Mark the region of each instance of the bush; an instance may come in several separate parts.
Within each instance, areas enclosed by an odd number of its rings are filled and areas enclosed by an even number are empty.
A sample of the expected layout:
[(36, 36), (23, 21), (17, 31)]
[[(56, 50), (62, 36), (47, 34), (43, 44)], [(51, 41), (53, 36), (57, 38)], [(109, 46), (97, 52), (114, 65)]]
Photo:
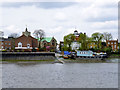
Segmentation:
[(17, 50), (17, 52), (20, 52), (20, 50)]
[(2, 52), (7, 52), (7, 50), (2, 50)]

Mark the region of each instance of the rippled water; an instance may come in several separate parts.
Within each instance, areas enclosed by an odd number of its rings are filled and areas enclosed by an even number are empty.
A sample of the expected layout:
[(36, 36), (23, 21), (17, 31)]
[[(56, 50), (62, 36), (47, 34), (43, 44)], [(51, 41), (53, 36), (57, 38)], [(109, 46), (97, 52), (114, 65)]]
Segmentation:
[(54, 64), (50, 63), (48, 65), (48, 63), (32, 62), (17, 62), (15, 63), (4, 63), (2, 66), (3, 73), (2, 74), (2, 87), (5, 88), (118, 88), (118, 63), (67, 63), (63, 64), (57, 63)]

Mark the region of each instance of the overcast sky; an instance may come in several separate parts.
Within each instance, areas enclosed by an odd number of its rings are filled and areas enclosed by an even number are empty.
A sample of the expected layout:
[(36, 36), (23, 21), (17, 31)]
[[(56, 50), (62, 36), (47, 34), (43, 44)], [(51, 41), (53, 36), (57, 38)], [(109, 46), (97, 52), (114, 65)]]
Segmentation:
[(12, 1), (14, 2), (5, 2), (5, 0), (4, 0), (0, 6), (0, 15), (0, 19), (1, 17), (2, 21), (0, 21), (0, 31), (4, 31), (4, 36), (6, 37), (11, 33), (17, 33), (22, 36), (22, 32), (25, 31), (26, 26), (27, 24), (28, 32), (29, 30), (32, 34), (33, 35), (34, 30), (41, 29), (42, 29), (45, 31), (46, 35), (46, 37), (52, 37), (54, 36), (57, 40), (58, 42), (63, 40), (64, 35), (66, 35), (74, 32), (75, 28), (75, 26), (79, 33), (80, 32), (87, 32), (85, 33), (89, 36), (91, 36), (91, 34), (95, 32), (99, 32), (103, 33), (104, 32), (108, 32), (112, 33), (114, 39), (118, 39), (118, 0), (89, 0), (89, 2), (86, 0), (71, 0), (74, 2), (37, 2), (39, 1), (33, 2), (29, 2), (26, 0), (26, 2), (17, 2), (14, 0)]

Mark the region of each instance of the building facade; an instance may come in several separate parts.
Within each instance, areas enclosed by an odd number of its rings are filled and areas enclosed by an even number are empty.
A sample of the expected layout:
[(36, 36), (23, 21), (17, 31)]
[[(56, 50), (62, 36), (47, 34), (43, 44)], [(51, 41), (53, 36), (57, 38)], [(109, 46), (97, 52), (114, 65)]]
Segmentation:
[(22, 34), (23, 35), (15, 39), (15, 50), (19, 50), (32, 51), (33, 49), (37, 49), (38, 47), (38, 40), (32, 37), (30, 31), (29, 33), (26, 27), (25, 33), (24, 31)]
[(53, 37), (45, 37), (45, 38), (41, 40), (41, 48), (45, 48), (49, 47), (50, 49), (51, 50), (56, 51), (57, 45), (57, 40)]
[(92, 42), (88, 43), (88, 48), (97, 48), (97, 46), (95, 42)]
[(113, 51), (117, 51), (119, 47), (118, 46), (118, 39), (116, 40), (108, 40), (107, 39), (106, 44), (107, 48), (109, 46), (111, 46)]
[(12, 46), (12, 42), (10, 38), (1, 38), (0, 41), (0, 50), (11, 50)]

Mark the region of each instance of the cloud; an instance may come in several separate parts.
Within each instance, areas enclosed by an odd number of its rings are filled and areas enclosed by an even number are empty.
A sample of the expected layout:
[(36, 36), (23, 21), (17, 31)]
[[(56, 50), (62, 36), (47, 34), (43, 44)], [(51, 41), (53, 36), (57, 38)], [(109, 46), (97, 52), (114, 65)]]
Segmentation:
[(62, 8), (70, 6), (77, 3), (73, 2), (12, 2), (10, 3), (2, 3), (1, 7), (12, 8), (18, 8), (28, 6), (34, 6), (38, 8), (50, 9), (55, 8)]
[(75, 29), (75, 25), (76, 27), (76, 29), (80, 32), (87, 32), (85, 33), (89, 36), (91, 36), (91, 34), (98, 31), (101, 32), (111, 32), (114, 38), (118, 38), (116, 34), (118, 33), (117, 30), (117, 20), (118, 14), (117, 9), (117, 4), (116, 0), (111, 0), (107, 1), (99, 0), (91, 0), (87, 1), (83, 0), (76, 0), (74, 3), (62, 2), (61, 3), (57, 2), (58, 3), (54, 2), (43, 2), (45, 3), (34, 2), (28, 3), (30, 2), (22, 3), (6, 3), (6, 5), (4, 4), (0, 9), (2, 8), (2, 20), (3, 18), (2, 24), (8, 28), (0, 27), (0, 28), (4, 30), (6, 34), (7, 35), (8, 35), (14, 30), (18, 31), (20, 33), (24, 31), (26, 26), (25, 27), (26, 23), (28, 25), (28, 29), (32, 34), (33, 32), (33, 31), (37, 29), (41, 29), (45, 30), (46, 34), (46, 36), (54, 36), (58, 41), (63, 40), (64, 36), (70, 33), (73, 33)]
[(55, 17), (55, 20), (61, 21), (65, 21), (66, 20), (66, 16), (65, 13), (61, 12), (57, 12), (59, 13), (56, 13), (54, 17)]
[(104, 22), (94, 22), (91, 26), (92, 28), (99, 29), (116, 29), (117, 31), (118, 25), (118, 21), (106, 21)]
[(10, 25), (8, 26), (1, 26), (2, 28), (1, 27), (0, 31), (3, 31), (4, 32), (4, 36), (7, 37), (12, 33), (16, 33), (19, 34), (23, 32), (19, 32), (22, 30), (19, 28), (15, 26), (17, 25)]

